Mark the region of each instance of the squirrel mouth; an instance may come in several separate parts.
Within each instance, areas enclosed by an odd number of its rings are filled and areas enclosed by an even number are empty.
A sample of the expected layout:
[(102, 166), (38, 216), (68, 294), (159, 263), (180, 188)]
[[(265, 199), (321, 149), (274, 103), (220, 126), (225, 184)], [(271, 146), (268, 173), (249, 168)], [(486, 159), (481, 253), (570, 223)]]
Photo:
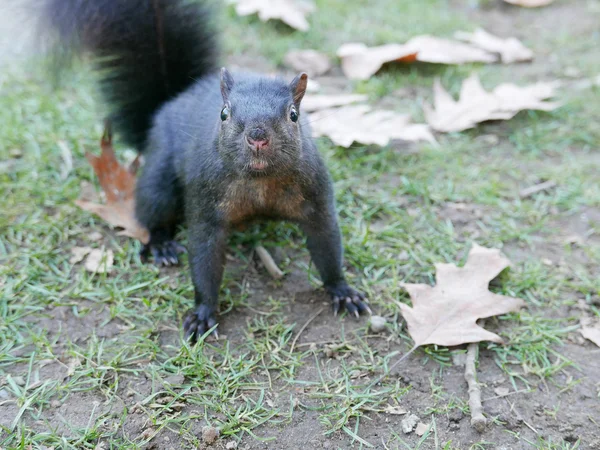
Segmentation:
[(268, 167), (268, 163), (266, 161), (260, 160), (253, 160), (250, 164), (250, 168), (253, 170), (257, 171), (261, 171), (267, 168)]

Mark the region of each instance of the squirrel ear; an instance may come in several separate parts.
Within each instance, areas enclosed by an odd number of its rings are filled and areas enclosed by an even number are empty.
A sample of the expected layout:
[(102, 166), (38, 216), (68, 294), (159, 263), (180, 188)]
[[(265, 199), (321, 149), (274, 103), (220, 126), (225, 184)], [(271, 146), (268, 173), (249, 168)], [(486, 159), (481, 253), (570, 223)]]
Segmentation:
[(306, 91), (308, 79), (308, 74), (303, 72), (294, 78), (290, 84), (290, 88), (292, 92), (293, 96), (294, 103), (298, 108), (301, 101)]
[(223, 67), (220, 72), (220, 87), (223, 98), (225, 102), (227, 101), (234, 84), (233, 78), (231, 74), (227, 69)]

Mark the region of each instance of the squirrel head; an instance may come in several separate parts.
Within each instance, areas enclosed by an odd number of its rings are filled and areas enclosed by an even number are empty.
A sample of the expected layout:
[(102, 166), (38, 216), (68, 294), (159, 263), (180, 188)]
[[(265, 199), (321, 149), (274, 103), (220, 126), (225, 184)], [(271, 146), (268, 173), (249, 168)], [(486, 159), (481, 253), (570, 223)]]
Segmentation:
[(300, 104), (306, 90), (308, 77), (306, 73), (301, 73), (288, 83), (280, 79), (249, 75), (245, 75), (235, 80), (227, 69), (222, 68), (220, 84), (223, 102), (220, 118), (219, 149), (225, 159), (241, 174), (255, 176), (280, 175), (297, 167), (297, 162), (302, 155), (302, 127), (300, 113)]

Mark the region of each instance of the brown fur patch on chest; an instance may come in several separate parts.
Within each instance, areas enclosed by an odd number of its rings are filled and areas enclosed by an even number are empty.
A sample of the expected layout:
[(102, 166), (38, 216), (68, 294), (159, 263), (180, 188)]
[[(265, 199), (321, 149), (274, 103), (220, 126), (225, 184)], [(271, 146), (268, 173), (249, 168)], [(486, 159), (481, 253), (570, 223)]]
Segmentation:
[(263, 178), (247, 179), (237, 180), (230, 184), (224, 197), (219, 206), (226, 220), (231, 224), (238, 224), (250, 220), (254, 217), (268, 217), (293, 220), (303, 218), (304, 197), (298, 184), (289, 179)]

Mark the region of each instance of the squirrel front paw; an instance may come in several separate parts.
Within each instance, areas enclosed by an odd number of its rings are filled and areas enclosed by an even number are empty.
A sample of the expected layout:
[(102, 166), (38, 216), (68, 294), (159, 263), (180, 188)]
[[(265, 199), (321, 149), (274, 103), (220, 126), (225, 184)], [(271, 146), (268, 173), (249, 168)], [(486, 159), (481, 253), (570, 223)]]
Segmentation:
[(151, 254), (155, 264), (159, 266), (164, 266), (179, 265), (179, 260), (178, 255), (186, 252), (185, 247), (173, 240), (156, 243), (151, 242), (143, 246), (140, 254), (142, 261), (147, 262)]
[[(215, 309), (206, 305), (201, 305), (189, 311), (184, 318), (183, 325), (185, 339), (191, 339), (191, 342), (195, 342), (217, 324), (215, 317)], [(212, 333), (217, 339), (218, 337), (217, 328)]]
[(368, 314), (372, 314), (371, 310), (367, 304), (365, 295), (343, 282), (333, 286), (326, 286), (325, 288), (331, 297), (334, 315), (338, 314), (340, 310), (345, 308), (349, 314), (353, 314), (358, 319), (362, 313), (367, 312)]

